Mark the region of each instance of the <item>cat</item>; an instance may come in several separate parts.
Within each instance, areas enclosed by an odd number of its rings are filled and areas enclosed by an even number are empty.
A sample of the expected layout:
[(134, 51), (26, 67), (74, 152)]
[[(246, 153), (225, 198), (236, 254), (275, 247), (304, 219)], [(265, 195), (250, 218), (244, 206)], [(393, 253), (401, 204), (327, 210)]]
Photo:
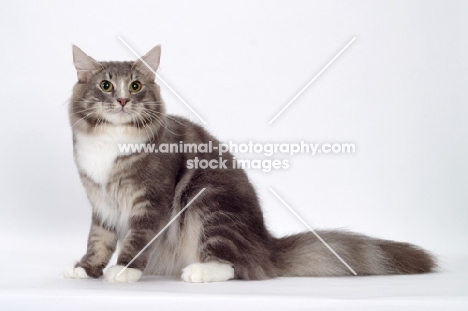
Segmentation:
[[(161, 49), (158, 45), (136, 62), (99, 62), (90, 57), (77, 47), (73, 45), (73, 60), (78, 78), (69, 107), (69, 115), (73, 137), (74, 158), (83, 185), (92, 208), (92, 217), (86, 253), (81, 260), (64, 272), (67, 278), (97, 278), (103, 276), (108, 282), (135, 282), (143, 275), (180, 275), (185, 282), (213, 282), (233, 279), (258, 280), (284, 276), (344, 276), (353, 274), (310, 232), (276, 238), (267, 230), (257, 195), (244, 170), (232, 168), (233, 157), (230, 153), (222, 154), (228, 168), (211, 169), (187, 168), (187, 160), (196, 158), (210, 160), (218, 158), (218, 152), (160, 153), (119, 153), (118, 144), (207, 143), (219, 144), (218, 140), (200, 126), (184, 118), (167, 114), (155, 76), (160, 61)], [(436, 265), (435, 258), (423, 249), (410, 244), (372, 238), (359, 234), (341, 231), (316, 231), (359, 275), (413, 274), (433, 271)], [(203, 190), (193, 202), (147, 249), (135, 257), (172, 218)], [(117, 264), (104, 271), (118, 245), (119, 249)]]

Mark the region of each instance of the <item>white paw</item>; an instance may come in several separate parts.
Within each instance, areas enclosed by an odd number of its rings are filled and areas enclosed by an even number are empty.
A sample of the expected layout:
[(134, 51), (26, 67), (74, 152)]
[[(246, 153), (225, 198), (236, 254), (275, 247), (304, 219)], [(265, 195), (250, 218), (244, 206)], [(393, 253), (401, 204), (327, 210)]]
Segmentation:
[(107, 270), (104, 276), (105, 280), (108, 282), (135, 282), (139, 280), (142, 275), (142, 271), (132, 268), (127, 268), (124, 270), (122, 270), (126, 267), (118, 265), (115, 265)]
[(234, 278), (234, 269), (231, 265), (227, 264), (220, 263), (214, 262), (210, 262), (206, 263), (197, 263), (191, 264), (186, 267), (182, 269), (182, 273), (181, 278), (186, 282), (213, 282), (226, 281)]
[(77, 279), (84, 279), (89, 278), (89, 277), (83, 267), (75, 267), (75, 264), (66, 269), (64, 272), (64, 277), (68, 278)]

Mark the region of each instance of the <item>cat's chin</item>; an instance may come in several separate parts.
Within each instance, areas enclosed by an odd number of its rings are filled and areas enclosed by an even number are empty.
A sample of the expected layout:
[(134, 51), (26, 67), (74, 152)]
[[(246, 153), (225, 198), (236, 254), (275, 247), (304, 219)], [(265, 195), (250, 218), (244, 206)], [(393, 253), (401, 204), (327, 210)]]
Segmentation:
[(104, 117), (106, 120), (107, 121), (113, 125), (120, 126), (127, 125), (133, 121), (133, 118), (131, 114), (124, 112), (120, 112), (116, 113), (106, 114)]

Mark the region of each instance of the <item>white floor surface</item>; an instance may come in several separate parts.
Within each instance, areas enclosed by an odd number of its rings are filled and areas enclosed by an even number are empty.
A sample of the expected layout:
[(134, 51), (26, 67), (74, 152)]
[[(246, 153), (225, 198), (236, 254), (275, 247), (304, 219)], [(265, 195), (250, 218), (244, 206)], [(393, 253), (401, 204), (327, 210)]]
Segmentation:
[(102, 279), (74, 280), (62, 278), (62, 270), (82, 253), (85, 240), (61, 238), (11, 239), (0, 241), (0, 259), (2, 257), (0, 287), (0, 310), (263, 310), (398, 310), (468, 310), (468, 275), (467, 258), (442, 257), (440, 263), (441, 267), (440, 272), (423, 275), (362, 277), (316, 278), (281, 278), (263, 281), (232, 281), (220, 283), (200, 284), (188, 284), (175, 277), (165, 277), (147, 276), (137, 283), (129, 284), (106, 283)]

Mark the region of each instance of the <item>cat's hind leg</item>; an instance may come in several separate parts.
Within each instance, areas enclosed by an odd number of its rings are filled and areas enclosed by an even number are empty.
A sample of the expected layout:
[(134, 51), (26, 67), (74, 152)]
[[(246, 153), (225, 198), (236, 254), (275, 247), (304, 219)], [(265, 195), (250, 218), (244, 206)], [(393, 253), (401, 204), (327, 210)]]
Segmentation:
[(234, 269), (232, 265), (225, 263), (221, 263), (212, 261), (214, 262), (194, 263), (189, 265), (182, 270), (182, 278), (185, 282), (196, 283), (213, 282), (217, 282), (226, 281), (234, 278)]
[(270, 246), (272, 238), (264, 227), (262, 215), (254, 200), (243, 199), (237, 201), (232, 198), (244, 197), (240, 194), (232, 193), (232, 191), (221, 191), (219, 187), (215, 190), (207, 190), (202, 202), (196, 202), (190, 211), (198, 213), (202, 230), (197, 243), (198, 260), (194, 261), (182, 270), (182, 279), (187, 282), (211, 282), (226, 281), (232, 279), (254, 280), (265, 279), (276, 276), (276, 268), (271, 261), (271, 253)]
[(182, 280), (189, 283), (198, 283), (217, 282), (221, 282), (233, 279), (234, 277), (234, 268), (229, 264), (212, 261), (213, 262), (206, 262), (194, 263), (182, 269)]

